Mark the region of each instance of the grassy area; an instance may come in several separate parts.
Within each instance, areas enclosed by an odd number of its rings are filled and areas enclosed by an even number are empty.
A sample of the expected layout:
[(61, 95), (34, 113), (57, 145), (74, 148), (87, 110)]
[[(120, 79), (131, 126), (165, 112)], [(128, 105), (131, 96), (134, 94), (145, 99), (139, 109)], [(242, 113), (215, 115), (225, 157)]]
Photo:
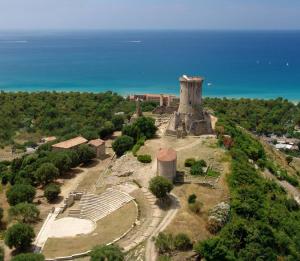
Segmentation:
[(106, 244), (112, 241), (116, 238), (120, 236), (128, 230), (132, 225), (134, 223), (137, 216), (137, 209), (134, 203), (131, 202), (108, 216), (98, 221), (96, 229), (90, 234), (73, 237), (59, 238), (49, 238), (47, 241), (43, 250), (43, 254), (48, 258), (52, 258), (60, 256), (66, 256), (82, 252), (89, 250), (95, 246), (102, 244)]
[[(172, 233), (176, 232), (186, 233), (193, 241), (202, 240), (206, 239), (212, 236), (206, 228), (206, 222), (208, 215), (209, 210), (214, 207), (218, 203), (227, 199), (228, 197), (228, 191), (225, 181), (223, 189), (213, 189), (206, 187), (194, 184), (187, 184), (176, 186), (173, 191), (179, 199), (181, 207), (175, 218), (167, 228), (165, 232)], [(189, 209), (188, 202), (188, 198), (190, 194), (195, 194), (200, 202), (204, 204), (199, 214), (194, 213)]]
[(216, 178), (220, 176), (220, 173), (211, 169), (208, 169), (206, 176), (211, 177), (212, 177)]

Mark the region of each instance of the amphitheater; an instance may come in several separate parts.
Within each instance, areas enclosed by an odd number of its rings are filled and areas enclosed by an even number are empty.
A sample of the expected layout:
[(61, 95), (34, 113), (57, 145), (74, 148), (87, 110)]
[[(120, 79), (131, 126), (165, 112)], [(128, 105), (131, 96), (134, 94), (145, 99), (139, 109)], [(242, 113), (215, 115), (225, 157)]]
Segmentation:
[(113, 189), (108, 189), (100, 195), (92, 194), (84, 194), (80, 201), (80, 209), (69, 209), (69, 217), (78, 217), (84, 219), (89, 219), (95, 222), (101, 219), (115, 211), (131, 201), (135, 199), (128, 194), (119, 190)]
[[(71, 237), (77, 238), (84, 235), (94, 235), (95, 230), (99, 232), (109, 229), (102, 227), (98, 227), (98, 222), (111, 214), (112, 214), (124, 206), (134, 201), (135, 198), (126, 193), (117, 189), (110, 188), (101, 194), (100, 195), (88, 193), (82, 195), (79, 204), (75, 202), (74, 206), (66, 209), (64, 213), (60, 213), (59, 208), (57, 208), (51, 213), (48, 216), (34, 243), (36, 249), (43, 249), (48, 239), (64, 240)], [(130, 226), (136, 221), (132, 219)], [(119, 231), (119, 236), (124, 232)]]

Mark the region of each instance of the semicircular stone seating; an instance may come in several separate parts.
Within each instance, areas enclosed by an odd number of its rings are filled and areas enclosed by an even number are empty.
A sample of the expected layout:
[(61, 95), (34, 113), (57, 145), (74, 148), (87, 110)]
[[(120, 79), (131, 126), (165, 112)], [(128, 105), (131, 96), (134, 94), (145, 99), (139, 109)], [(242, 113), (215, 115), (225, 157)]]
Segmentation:
[(80, 213), (79, 217), (82, 218), (89, 219), (95, 222), (101, 219), (115, 211), (131, 201), (135, 199), (128, 194), (119, 190), (113, 189), (112, 188), (105, 191), (105, 192), (99, 195), (93, 194), (84, 194), (80, 201)]

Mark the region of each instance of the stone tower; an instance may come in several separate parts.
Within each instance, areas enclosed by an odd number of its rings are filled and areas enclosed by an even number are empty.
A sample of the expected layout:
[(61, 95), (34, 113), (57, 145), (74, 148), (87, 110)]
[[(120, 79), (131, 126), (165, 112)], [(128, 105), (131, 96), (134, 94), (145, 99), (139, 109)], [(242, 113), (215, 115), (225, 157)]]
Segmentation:
[(178, 112), (182, 114), (192, 114), (196, 113), (197, 108), (199, 108), (202, 104), (202, 89), (203, 79), (199, 77), (188, 77), (184, 74), (183, 76), (179, 78), (180, 84), (180, 102)]
[(209, 114), (203, 110), (202, 105), (202, 89), (203, 79), (200, 77), (189, 77), (184, 75), (179, 79), (180, 83), (180, 102), (178, 110), (173, 116), (170, 121), (169, 125), (167, 129), (166, 134), (172, 135), (176, 135), (178, 137), (182, 137), (186, 135), (190, 135), (197, 136), (205, 134), (211, 134), (212, 132), (211, 122)]

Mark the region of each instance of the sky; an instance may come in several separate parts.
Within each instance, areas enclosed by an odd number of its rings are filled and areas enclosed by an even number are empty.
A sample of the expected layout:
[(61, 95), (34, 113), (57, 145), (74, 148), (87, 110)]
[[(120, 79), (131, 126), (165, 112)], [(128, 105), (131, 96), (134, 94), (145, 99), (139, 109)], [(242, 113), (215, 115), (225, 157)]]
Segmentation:
[(56, 29), (62, 30), (107, 29), (213, 29), (215, 30), (224, 29), (228, 30), (269, 29), (281, 30), (286, 29), (300, 29), (300, 0), (0, 0), (0, 30), (33, 30)]

